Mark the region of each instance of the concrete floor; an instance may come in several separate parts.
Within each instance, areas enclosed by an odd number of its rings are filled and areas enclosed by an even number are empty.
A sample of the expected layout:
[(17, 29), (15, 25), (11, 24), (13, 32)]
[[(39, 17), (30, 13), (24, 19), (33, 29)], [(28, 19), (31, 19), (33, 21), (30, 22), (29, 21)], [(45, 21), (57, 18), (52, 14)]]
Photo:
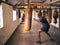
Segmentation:
[(42, 31), (41, 36), (42, 44), (39, 44), (35, 42), (38, 40), (38, 30), (40, 29), (41, 25), (41, 23), (39, 22), (33, 21), (31, 30), (29, 31), (24, 31), (23, 29), (23, 25), (25, 24), (20, 24), (20, 25), (16, 30), (9, 40), (7, 41), (5, 45), (60, 45), (60, 34), (59, 36), (60, 32), (60, 31), (54, 27), (52, 25), (50, 28), (49, 32), (52, 38), (54, 38), (55, 41), (51, 41), (49, 37), (43, 32)]

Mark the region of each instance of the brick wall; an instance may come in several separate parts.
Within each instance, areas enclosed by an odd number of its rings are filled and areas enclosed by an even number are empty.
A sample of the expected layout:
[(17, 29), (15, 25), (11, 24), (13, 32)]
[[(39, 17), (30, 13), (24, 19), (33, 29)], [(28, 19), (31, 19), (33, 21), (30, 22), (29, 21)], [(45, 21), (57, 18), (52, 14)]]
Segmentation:
[(0, 29), (0, 45), (3, 44), (1, 45), (5, 45), (4, 44), (9, 38), (15, 30), (19, 24), (20, 22), (17, 14), (17, 18), (16, 21), (13, 21), (13, 8), (10, 6), (4, 3), (2, 3), (3, 11), (3, 17), (4, 27)]

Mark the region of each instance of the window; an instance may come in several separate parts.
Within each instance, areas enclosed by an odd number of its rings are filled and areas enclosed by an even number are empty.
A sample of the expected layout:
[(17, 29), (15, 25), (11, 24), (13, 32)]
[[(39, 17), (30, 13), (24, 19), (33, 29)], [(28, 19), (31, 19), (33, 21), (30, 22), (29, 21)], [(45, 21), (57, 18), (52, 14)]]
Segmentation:
[(53, 16), (54, 10), (53, 8), (52, 10), (52, 20), (51, 25), (53, 25), (55, 27), (59, 28), (59, 16), (57, 19), (57, 23), (55, 25)]
[(3, 14), (2, 5), (0, 3), (0, 28), (4, 27), (3, 26)]
[(16, 12), (17, 11), (13, 10), (13, 21), (17, 20), (16, 19)]

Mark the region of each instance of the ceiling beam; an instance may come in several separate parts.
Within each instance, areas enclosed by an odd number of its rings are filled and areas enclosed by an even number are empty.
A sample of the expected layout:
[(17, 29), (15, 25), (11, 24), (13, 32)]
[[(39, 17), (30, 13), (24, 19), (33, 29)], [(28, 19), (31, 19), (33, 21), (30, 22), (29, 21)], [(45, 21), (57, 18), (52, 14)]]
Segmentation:
[[(34, 10), (46, 10), (44, 9), (48, 10), (50, 8), (31, 8)], [(25, 9), (27, 8), (20, 7), (20, 9)]]
[(56, 4), (50, 4), (51, 6), (55, 6), (60, 7), (60, 5)]
[[(30, 6), (49, 6), (51, 5), (44, 3), (46, 4), (42, 3), (31, 3)], [(19, 4), (21, 5), (16, 5), (19, 6), (28, 6), (30, 4)]]
[(17, 6), (19, 4), (17, 3), (21, 4), (18, 2), (20, 2), (19, 0), (14, 6)]
[[(44, 9), (49, 10), (49, 8), (48, 8), (31, 8), (34, 10), (46, 10)], [(21, 7), (19, 8), (21, 9), (25, 9), (27, 8)], [(60, 8), (53, 8), (54, 9), (60, 9)], [(51, 8), (51, 9), (52, 9), (52, 8)]]
[[(55, 4), (51, 4), (43, 3), (31, 3), (30, 6), (55, 6), (60, 7), (60, 5)], [(15, 5), (18, 6), (28, 6), (30, 4), (21, 4), (19, 5)]]

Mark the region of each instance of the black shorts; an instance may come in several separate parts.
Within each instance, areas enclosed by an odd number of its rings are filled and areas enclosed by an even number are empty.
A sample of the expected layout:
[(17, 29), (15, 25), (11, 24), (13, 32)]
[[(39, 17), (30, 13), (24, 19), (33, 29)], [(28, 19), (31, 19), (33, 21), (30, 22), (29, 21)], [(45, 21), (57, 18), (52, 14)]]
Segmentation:
[(46, 27), (47, 28), (42, 27), (41, 30), (47, 32), (49, 31), (49, 26), (48, 28)]

